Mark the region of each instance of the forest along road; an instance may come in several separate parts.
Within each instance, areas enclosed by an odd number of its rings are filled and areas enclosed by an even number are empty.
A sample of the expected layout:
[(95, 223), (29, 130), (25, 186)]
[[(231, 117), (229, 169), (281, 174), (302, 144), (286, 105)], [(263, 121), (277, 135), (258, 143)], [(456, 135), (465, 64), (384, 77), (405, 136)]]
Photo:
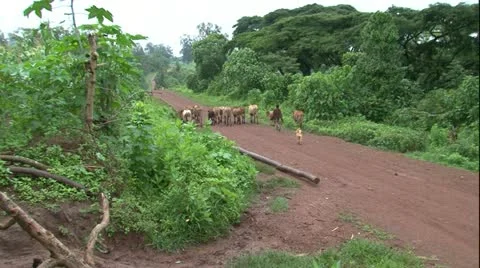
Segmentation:
[[(439, 263), (453, 267), (479, 267), (479, 173), (471, 172), (407, 158), (401, 154), (376, 150), (365, 146), (349, 143), (337, 138), (313, 135), (305, 133), (302, 145), (297, 145), (294, 132), (287, 130), (277, 131), (272, 127), (262, 125), (250, 124), (247, 116), (245, 125), (225, 126), (214, 126), (213, 130), (236, 142), (239, 146), (285, 164), (317, 175), (321, 182), (316, 186), (302, 188), (296, 193), (311, 213), (318, 216), (320, 225), (322, 215), (331, 215), (346, 212), (357, 215), (365, 222), (394, 235), (404, 247), (413, 247), (415, 254), (430, 257), (435, 256), (439, 258)], [(162, 100), (178, 110), (195, 103), (170, 91), (163, 90), (154, 92), (155, 97)], [(206, 118), (206, 107), (203, 108), (204, 123)]]

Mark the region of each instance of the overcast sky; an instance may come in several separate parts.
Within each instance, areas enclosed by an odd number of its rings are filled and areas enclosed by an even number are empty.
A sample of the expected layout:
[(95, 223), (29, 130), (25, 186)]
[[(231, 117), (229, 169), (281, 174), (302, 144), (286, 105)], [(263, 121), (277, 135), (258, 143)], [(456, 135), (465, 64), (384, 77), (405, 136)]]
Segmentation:
[[(326, 6), (341, 4), (348, 4), (363, 12), (384, 11), (392, 5), (420, 10), (438, 1), (430, 0), (380, 0), (376, 1), (354, 0), (325, 0), (321, 1), (305, 0), (170, 0), (163, 1), (146, 0), (75, 0), (74, 7), (76, 12), (77, 25), (96, 22), (94, 20), (88, 21), (85, 9), (93, 5), (107, 9), (113, 14), (114, 24), (120, 25), (124, 31), (133, 34), (140, 34), (150, 37), (147, 41), (142, 43), (151, 42), (155, 44), (162, 44), (172, 47), (175, 54), (179, 55), (180, 45), (180, 37), (184, 34), (196, 35), (196, 25), (204, 22), (211, 22), (220, 26), (231, 38), (232, 27), (241, 16), (263, 15), (280, 8), (291, 9), (314, 3)], [(11, 32), (21, 27), (38, 27), (41, 20), (32, 13), (29, 18), (23, 17), (23, 10), (31, 4), (34, 0), (3, 0), (2, 7), (0, 11), (0, 31), (7, 33)], [(53, 12), (44, 12), (43, 20), (48, 19), (54, 26), (64, 20), (63, 26), (71, 27), (71, 18), (63, 13), (70, 12), (69, 5), (70, 1), (55, 0)], [(462, 1), (444, 0), (439, 2), (455, 5)], [(473, 0), (465, 0), (469, 4), (477, 2)]]

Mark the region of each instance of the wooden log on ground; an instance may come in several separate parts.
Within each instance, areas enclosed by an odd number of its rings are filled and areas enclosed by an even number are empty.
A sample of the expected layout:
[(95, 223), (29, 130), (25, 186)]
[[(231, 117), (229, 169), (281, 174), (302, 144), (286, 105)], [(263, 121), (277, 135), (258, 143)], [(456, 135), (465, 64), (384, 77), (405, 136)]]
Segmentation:
[(65, 177), (54, 174), (41, 170), (34, 169), (32, 168), (27, 168), (14, 166), (10, 166), (8, 167), (11, 172), (16, 175), (24, 175), (28, 176), (49, 178), (70, 186), (80, 190), (86, 191), (87, 195), (92, 196), (92, 194), (90, 190), (81, 184), (71, 180)]
[(261, 155), (251, 152), (240, 147), (237, 147), (238, 150), (242, 153), (248, 155), (254, 159), (264, 163), (268, 164), (272, 166), (277, 167), (281, 165), (282, 164), (278, 162), (270, 159)]
[(275, 167), (279, 170), (288, 173), (293, 174), (297, 176), (305, 178), (316, 184), (318, 184), (320, 180), (319, 179), (319, 178), (314, 175), (297, 169), (285, 165), (282, 165)]
[(319, 183), (320, 179), (314, 175), (295, 168), (284, 165), (278, 162), (261, 155), (251, 152), (240, 147), (236, 147), (240, 152), (249, 156), (256, 160), (275, 167), (277, 169), (284, 172), (289, 173), (302, 178), (306, 179), (310, 182), (317, 184)]
[(35, 160), (19, 156), (7, 155), (0, 155), (0, 160), (2, 160), (12, 162), (17, 162), (21, 163), (26, 164), (40, 170), (48, 171), (49, 167)]

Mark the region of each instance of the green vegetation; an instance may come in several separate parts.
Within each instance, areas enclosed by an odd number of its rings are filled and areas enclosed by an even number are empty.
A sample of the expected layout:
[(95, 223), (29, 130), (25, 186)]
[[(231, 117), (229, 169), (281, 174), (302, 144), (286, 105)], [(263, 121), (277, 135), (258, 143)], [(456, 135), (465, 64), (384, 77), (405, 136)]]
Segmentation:
[(276, 169), (275, 168), (271, 166), (258, 161), (255, 161), (255, 166), (258, 172), (269, 175), (271, 175), (275, 174)]
[[(255, 166), (251, 160), (234, 149), (234, 144), (207, 128), (198, 133), (193, 124), (184, 124), (177, 118), (173, 109), (150, 100), (145, 93), (153, 85), (149, 82), (154, 78), (157, 88), (185, 84), (189, 71), (194, 71), (194, 66), (174, 58), (169, 48), (162, 45), (147, 44), (145, 50), (134, 42), (145, 37), (124, 33), (118, 25), (104, 25), (103, 20), (113, 21), (111, 12), (94, 6), (88, 10), (89, 16), (98, 19), (98, 24), (74, 26), (71, 30), (42, 23), (38, 29), (21, 29), (0, 42), (0, 107), (0, 154), (6, 153), (31, 158), (49, 166), (49, 172), (67, 177), (85, 186), (95, 194), (103, 191), (111, 202), (111, 221), (107, 234), (136, 232), (145, 236), (150, 245), (165, 250), (176, 250), (191, 244), (203, 242), (225, 234), (233, 223), (237, 222), (255, 190)], [(85, 193), (49, 179), (21, 177), (9, 178), (11, 163), (0, 161), (0, 189), (17, 199), (56, 210), (59, 202), (90, 199)], [(96, 69), (96, 87), (91, 90), (85, 87), (93, 69), (86, 69), (85, 54), (90, 58), (90, 49), (89, 34), (94, 34), (98, 49), (91, 58), (97, 58), (100, 69)], [(26, 10), (38, 15), (51, 9), (51, 0), (39, 0)], [(84, 209), (80, 213), (98, 212), (98, 204)], [(60, 226), (58, 230), (63, 236), (71, 233), (66, 227)], [(92, 92), (93, 98), (86, 98), (86, 92)], [(86, 111), (93, 106), (93, 115)]]
[(288, 178), (282, 177), (274, 177), (272, 178), (271, 178), (266, 181), (259, 181), (258, 184), (260, 190), (265, 190), (269, 191), (278, 188), (282, 187), (283, 188), (298, 188), (300, 184), (296, 181)]
[(251, 255), (243, 255), (229, 262), (226, 266), (231, 268), (242, 267), (277, 267), (281, 268), (294, 267), (302, 268), (329, 267), (344, 267), (346, 268), (353, 267), (424, 267), (422, 261), (410, 252), (394, 250), (382, 244), (361, 239), (354, 239), (345, 243), (338, 249), (329, 249), (321, 254), (317, 255), (297, 256), (287, 253), (275, 251), (268, 251)]
[[(264, 112), (279, 104), (283, 107), (286, 128), (295, 128), (291, 113), (295, 108), (305, 111), (305, 128), (312, 132), (339, 137), (349, 141), (388, 150), (405, 153), (409, 156), (476, 171), (479, 165), (478, 141), (479, 119), (479, 56), (477, 27), (479, 22), (479, 4), (460, 4), (456, 6), (438, 3), (420, 11), (399, 7), (391, 7), (385, 12), (363, 13), (348, 5), (326, 7), (314, 4), (290, 10), (282, 9), (271, 12), (262, 17), (243, 17), (238, 20), (231, 41), (226, 42), (217, 26), (203, 24), (198, 38), (190, 42), (196, 69), (186, 86), (191, 90), (182, 89), (181, 93), (209, 106), (255, 104), (260, 104), (260, 122), (267, 122)], [(433, 141), (441, 138), (441, 143)], [(218, 49), (223, 43), (224, 49)]]
[(349, 213), (340, 213), (339, 218), (341, 220), (345, 222), (353, 224), (355, 226), (361, 230), (376, 237), (378, 239), (383, 240), (387, 240), (392, 239), (395, 237), (394, 236), (390, 234), (378, 229), (374, 227), (369, 224), (363, 223), (356, 215)]
[(225, 233), (231, 224), (238, 221), (242, 212), (246, 207), (253, 189), (256, 171), (250, 159), (242, 155), (233, 148), (233, 143), (210, 131), (198, 133), (191, 124), (183, 125), (178, 121), (172, 121), (172, 116), (165, 107), (161, 107), (152, 102), (136, 103), (131, 119), (124, 128), (128, 130), (125, 137), (129, 142), (124, 158), (130, 159), (130, 170), (133, 176), (125, 181), (126, 190), (115, 200), (112, 205), (116, 212), (112, 217), (122, 230), (126, 232), (132, 231), (145, 233), (153, 245), (165, 249), (176, 249), (190, 243), (202, 242)]
[(277, 213), (284, 212), (288, 211), (289, 206), (288, 204), (288, 200), (284, 197), (275, 197), (270, 203), (270, 208), (272, 212)]
[[(0, 152), (32, 158), (49, 166), (49, 172), (67, 177), (85, 186), (94, 193), (104, 192), (111, 201), (112, 222), (107, 234), (135, 232), (144, 235), (151, 246), (166, 250), (175, 250), (224, 235), (247, 207), (255, 190), (255, 176), (258, 171), (274, 175), (274, 170), (251, 160), (234, 149), (233, 143), (206, 128), (198, 132), (192, 124), (183, 124), (172, 109), (151, 100), (145, 92), (155, 87), (177, 88), (181, 93), (204, 104), (242, 106), (252, 103), (260, 104), (260, 120), (266, 123), (265, 112), (278, 103), (283, 107), (286, 127), (296, 127), (290, 115), (294, 109), (304, 109), (306, 130), (388, 150), (403, 152), (413, 157), (478, 171), (479, 155), (479, 69), (478, 4), (453, 6), (437, 3), (421, 11), (392, 6), (387, 12), (362, 13), (347, 5), (328, 7), (312, 4), (292, 10), (276, 10), (262, 17), (241, 17), (230, 41), (217, 25), (201, 23), (198, 27), (198, 36), (182, 36), (182, 57), (176, 59), (168, 46), (149, 43), (144, 47), (134, 43), (146, 37), (126, 33), (117, 25), (104, 25), (105, 19), (113, 23), (113, 15), (107, 10), (93, 6), (85, 11), (98, 23), (69, 28), (54, 27), (44, 22), (36, 29), (20, 29), (6, 38), (0, 32)], [(351, 240), (338, 250), (332, 249), (319, 256), (298, 257), (276, 252), (239, 258), (230, 265), (236, 267), (292, 266), (297, 267), (422, 267), (421, 262), (409, 253), (397, 252), (382, 245), (361, 240)], [(56, 211), (59, 202), (90, 199), (85, 193), (48, 179), (20, 177), (11, 178), (10, 164), (0, 160), (0, 189), (15, 198)], [(296, 188), (298, 182), (278, 177), (258, 184), (260, 190), (271, 191), (277, 187)], [(39, 0), (25, 10), (25, 15), (52, 11), (52, 0)], [(382, 239), (391, 237), (353, 217), (344, 217), (361, 229)], [(278, 195), (269, 204), (273, 212), (288, 211), (288, 200)], [(96, 37), (97, 51), (90, 55), (91, 33)], [(97, 58), (99, 68), (92, 70), (86, 60)], [(58, 231), (66, 236), (71, 233), (66, 227), (60, 226)], [(100, 209), (95, 205), (80, 212), (91, 213)], [(94, 70), (97, 84), (88, 83)]]

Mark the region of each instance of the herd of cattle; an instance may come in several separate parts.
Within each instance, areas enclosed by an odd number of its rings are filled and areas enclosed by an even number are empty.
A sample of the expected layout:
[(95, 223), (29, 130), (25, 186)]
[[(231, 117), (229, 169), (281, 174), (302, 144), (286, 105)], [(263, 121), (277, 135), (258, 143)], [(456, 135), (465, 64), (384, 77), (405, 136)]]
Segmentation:
[[(258, 113), (259, 109), (257, 104), (253, 104), (246, 107), (232, 107), (224, 106), (208, 108), (207, 113), (207, 117), (212, 123), (212, 125), (218, 125), (222, 124), (227, 126), (231, 126), (235, 124), (245, 124), (246, 111), (250, 117), (250, 123), (258, 123)], [(203, 126), (202, 111), (201, 107), (197, 105), (185, 107), (178, 112), (179, 117), (185, 122), (195, 122), (198, 126)], [(292, 115), (294, 120), (300, 128), (302, 125), (304, 115), (303, 111), (295, 110)], [(272, 121), (273, 111), (267, 111), (266, 116)]]

